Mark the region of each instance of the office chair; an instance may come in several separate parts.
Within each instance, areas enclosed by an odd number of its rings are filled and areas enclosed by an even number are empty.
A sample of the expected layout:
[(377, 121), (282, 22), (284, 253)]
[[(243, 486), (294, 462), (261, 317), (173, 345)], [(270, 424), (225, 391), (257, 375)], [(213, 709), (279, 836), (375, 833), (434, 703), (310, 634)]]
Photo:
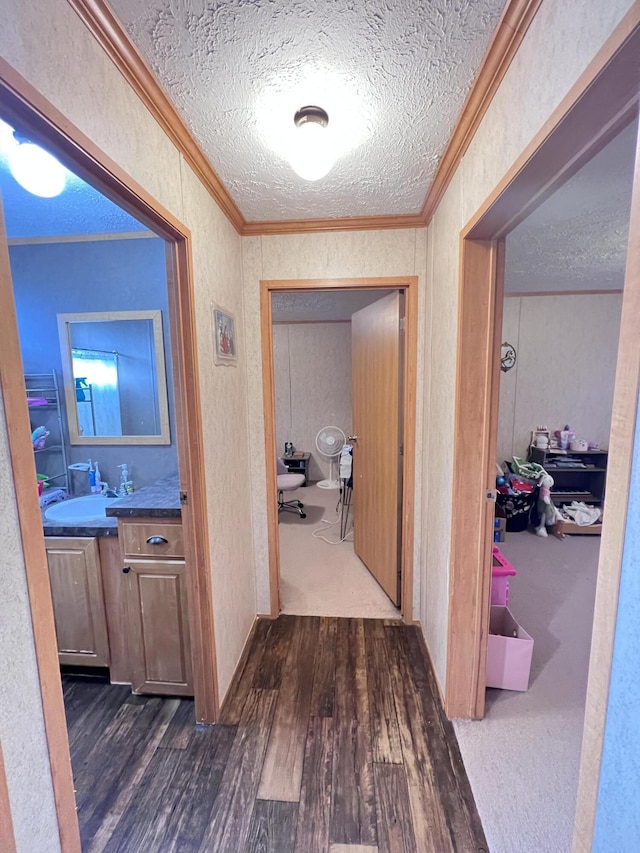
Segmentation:
[(301, 474), (289, 473), (287, 467), (279, 457), (277, 463), (278, 512), (285, 510), (288, 511), (297, 512), (301, 518), (305, 518), (307, 514), (303, 511), (304, 505), (298, 500), (284, 501), (284, 492), (296, 490), (305, 482), (305, 475)]

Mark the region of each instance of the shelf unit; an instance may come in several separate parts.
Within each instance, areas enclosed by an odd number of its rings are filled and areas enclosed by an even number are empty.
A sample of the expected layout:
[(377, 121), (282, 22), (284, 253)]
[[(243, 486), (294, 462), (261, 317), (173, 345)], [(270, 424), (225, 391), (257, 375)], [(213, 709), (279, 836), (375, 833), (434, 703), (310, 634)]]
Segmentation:
[(48, 482), (52, 482), (69, 492), (69, 478), (67, 452), (64, 435), (61, 398), (61, 392), (57, 372), (53, 369), (50, 373), (40, 374), (24, 374), (27, 401), (34, 399), (46, 400), (46, 403), (28, 406), (32, 430), (40, 424), (36, 423), (38, 412), (53, 412), (55, 418), (48, 418), (46, 426), (50, 433), (47, 444), (40, 450), (33, 450), (36, 455), (55, 452), (59, 453), (63, 470), (61, 474), (47, 475)]
[[(540, 463), (554, 479), (554, 485), (551, 491), (552, 501), (559, 506), (576, 501), (600, 505), (604, 502), (604, 496), (608, 454), (606, 450), (590, 451), (570, 451), (559, 453), (532, 447), (529, 456), (530, 461)], [(561, 459), (575, 459), (579, 463), (574, 467), (561, 464)]]
[[(82, 385), (78, 385), (78, 380), (76, 380), (75, 388), (76, 398), (76, 405), (79, 429), (82, 435), (97, 435), (96, 427), (94, 403), (93, 398), (93, 387), (91, 383), (86, 383)], [(91, 432), (86, 432), (84, 425), (87, 412), (89, 413), (91, 424)]]
[(305, 475), (305, 482), (301, 485), (306, 486), (308, 482), (309, 462), (311, 455), (309, 452), (304, 452), (298, 451), (297, 454), (291, 455), (285, 455), (282, 457), (282, 461), (285, 465), (289, 473), (299, 473)]

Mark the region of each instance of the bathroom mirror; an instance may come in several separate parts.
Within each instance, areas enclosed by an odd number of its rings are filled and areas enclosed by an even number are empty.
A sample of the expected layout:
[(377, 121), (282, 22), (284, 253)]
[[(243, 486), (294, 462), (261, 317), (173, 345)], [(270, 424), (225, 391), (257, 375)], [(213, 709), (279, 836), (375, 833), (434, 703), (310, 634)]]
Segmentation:
[(58, 324), (70, 441), (71, 445), (154, 444), (170, 444), (170, 437), (161, 310), (70, 314), (58, 314)]

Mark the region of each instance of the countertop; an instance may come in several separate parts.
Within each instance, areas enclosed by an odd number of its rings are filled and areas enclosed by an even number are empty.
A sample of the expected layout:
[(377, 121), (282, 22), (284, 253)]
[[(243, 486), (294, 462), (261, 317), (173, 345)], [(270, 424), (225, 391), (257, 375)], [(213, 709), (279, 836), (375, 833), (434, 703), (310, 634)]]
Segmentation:
[(179, 475), (174, 474), (148, 486), (143, 487), (106, 508), (106, 516), (104, 520), (94, 521), (87, 525), (77, 524), (73, 525), (61, 523), (57, 524), (46, 518), (43, 509), (42, 513), (44, 536), (88, 537), (118, 536), (117, 517), (129, 518), (136, 517), (167, 518), (180, 518), (181, 512), (179, 493)]
[(148, 486), (143, 487), (106, 508), (105, 512), (108, 517), (138, 517), (181, 518), (181, 509), (179, 493), (179, 480), (178, 475), (174, 474)]
[(105, 518), (99, 521), (93, 521), (89, 524), (84, 525), (77, 523), (73, 525), (68, 523), (56, 523), (46, 517), (42, 510), (43, 529), (44, 535), (48, 537), (91, 537), (114, 536), (118, 536), (117, 522), (116, 518)]

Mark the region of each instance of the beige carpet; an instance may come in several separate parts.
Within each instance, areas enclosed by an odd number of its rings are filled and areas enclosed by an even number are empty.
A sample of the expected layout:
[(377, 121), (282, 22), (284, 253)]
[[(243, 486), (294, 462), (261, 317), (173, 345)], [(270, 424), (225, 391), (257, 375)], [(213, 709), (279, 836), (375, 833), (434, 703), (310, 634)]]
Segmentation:
[(570, 852), (578, 775), (600, 539), (592, 536), (541, 539), (529, 533), (508, 534), (500, 549), (519, 572), (511, 581), (510, 610), (535, 641), (529, 690), (523, 693), (488, 689), (486, 718), (480, 722), (455, 722), (455, 728), (491, 853), (566, 853)]
[(332, 542), (339, 540), (340, 524), (330, 525), (321, 523), (324, 518), (331, 522), (337, 521), (336, 506), (340, 493), (336, 490), (320, 489), (314, 484), (286, 494), (286, 500), (299, 500), (303, 502), (307, 516), (304, 520), (296, 514), (285, 512), (279, 514), (281, 594), (282, 611), (287, 614), (400, 619), (400, 613), (356, 555), (351, 541), (331, 544), (313, 536), (313, 531), (323, 528), (322, 535)]

